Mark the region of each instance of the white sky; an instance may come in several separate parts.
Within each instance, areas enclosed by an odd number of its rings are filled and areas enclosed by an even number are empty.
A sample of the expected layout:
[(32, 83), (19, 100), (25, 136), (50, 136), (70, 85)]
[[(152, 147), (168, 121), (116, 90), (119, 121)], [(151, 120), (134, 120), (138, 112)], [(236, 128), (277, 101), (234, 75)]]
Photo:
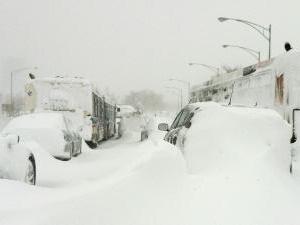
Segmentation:
[[(108, 87), (113, 92), (119, 95), (123, 95), (129, 91), (146, 88), (154, 89), (166, 93), (164, 86), (176, 85), (164, 81), (171, 77), (188, 80), (195, 84), (209, 77), (212, 73), (204, 68), (187, 66), (188, 62), (193, 61), (218, 66), (226, 64), (231, 66), (252, 64), (256, 61), (240, 49), (222, 49), (221, 44), (236, 44), (256, 49), (262, 51), (262, 58), (267, 58), (268, 42), (248, 26), (231, 21), (221, 23), (216, 20), (221, 16), (245, 19), (267, 26), (271, 23), (273, 30), (272, 56), (277, 55), (283, 52), (283, 45), (286, 40), (290, 41), (293, 47), (297, 49), (300, 44), (300, 1), (272, 1), (268, 0), (236, 1), (232, 0), (220, 1), (184, 0), (186, 1), (166, 0), (113, 0), (107, 1), (97, 0), (0, 0), (0, 79), (2, 92), (8, 90), (9, 72), (25, 66), (39, 66), (37, 74), (42, 76), (63, 75), (75, 75), (84, 76), (95, 81), (104, 89)], [(15, 83), (22, 84), (21, 78), (15, 77)]]

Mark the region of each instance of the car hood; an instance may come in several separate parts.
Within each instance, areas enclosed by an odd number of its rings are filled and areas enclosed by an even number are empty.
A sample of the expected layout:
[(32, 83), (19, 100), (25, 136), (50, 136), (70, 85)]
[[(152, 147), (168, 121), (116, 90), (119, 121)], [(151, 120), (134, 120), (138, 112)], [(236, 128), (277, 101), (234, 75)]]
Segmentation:
[(32, 141), (36, 142), (41, 146), (46, 149), (49, 153), (55, 156), (56, 155), (64, 150), (65, 142), (63, 133), (61, 130), (49, 128), (37, 129), (20, 128), (18, 129), (7, 129), (2, 132), (7, 133), (11, 133), (16, 134), (20, 136), (20, 140), (21, 142)]

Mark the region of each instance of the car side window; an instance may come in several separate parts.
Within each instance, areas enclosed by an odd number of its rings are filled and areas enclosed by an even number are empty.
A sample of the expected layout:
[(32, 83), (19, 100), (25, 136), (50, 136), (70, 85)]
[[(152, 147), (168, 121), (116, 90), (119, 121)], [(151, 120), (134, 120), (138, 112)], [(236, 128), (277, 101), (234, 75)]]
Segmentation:
[(170, 128), (171, 130), (177, 127), (178, 122), (183, 112), (183, 110), (179, 112), (172, 124)]
[(187, 118), (188, 117), (190, 112), (188, 110), (184, 110), (181, 116), (180, 117), (179, 121), (176, 127), (179, 127), (184, 125)]

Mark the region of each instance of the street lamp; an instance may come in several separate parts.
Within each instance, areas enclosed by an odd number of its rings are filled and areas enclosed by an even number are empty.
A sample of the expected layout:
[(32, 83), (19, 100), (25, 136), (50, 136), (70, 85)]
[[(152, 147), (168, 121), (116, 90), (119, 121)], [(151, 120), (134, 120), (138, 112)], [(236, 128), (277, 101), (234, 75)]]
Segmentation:
[[(222, 22), (230, 20), (243, 23), (253, 28), (254, 29), (268, 41), (269, 47), (269, 53), (268, 57), (270, 61), (271, 55), (271, 24), (267, 27), (265, 27), (261, 25), (245, 20), (232, 18), (223, 17), (219, 17), (218, 19), (221, 23)], [(267, 35), (266, 33), (267, 31)]]
[(169, 81), (175, 81), (180, 82), (187, 85), (188, 95), (188, 100), (189, 102), (190, 88), (190, 82), (188, 81), (178, 79), (170, 78)]
[(219, 75), (220, 69), (217, 67), (212, 66), (210, 65), (199, 63), (191, 62), (193, 63), (188, 63), (189, 66), (197, 65), (205, 67), (209, 69)]
[(237, 48), (241, 49), (245, 51), (251, 55), (260, 63), (260, 51), (257, 51), (250, 48), (242, 47), (244, 46), (232, 45), (222, 45), (223, 48), (234, 47), (232, 48)]
[(182, 89), (180, 88), (168, 86), (167, 86), (164, 88), (177, 90), (180, 94), (180, 109), (182, 109), (182, 102), (183, 104), (182, 97)]
[(26, 71), (26, 70), (30, 70), (34, 69), (35, 70), (39, 68), (37, 67), (23, 67), (25, 68), (21, 68), (11, 71), (10, 76), (10, 99), (11, 115), (12, 115), (14, 110), (13, 103), (13, 75), (19, 72)]

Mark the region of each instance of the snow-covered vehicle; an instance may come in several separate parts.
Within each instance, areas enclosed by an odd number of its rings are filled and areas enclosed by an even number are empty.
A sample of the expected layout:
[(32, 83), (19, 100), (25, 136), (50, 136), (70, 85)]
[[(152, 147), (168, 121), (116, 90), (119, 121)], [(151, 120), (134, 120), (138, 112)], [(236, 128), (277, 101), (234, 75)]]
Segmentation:
[(70, 125), (70, 121), (67, 120), (62, 114), (58, 113), (48, 112), (50, 113), (34, 113), (20, 116), (15, 118), (11, 120), (3, 130), (4, 133), (10, 133), (17, 134), (22, 140), (29, 141), (33, 141), (37, 143), (49, 152), (53, 156), (60, 159), (67, 160), (71, 159), (74, 156), (76, 156), (81, 153), (81, 137), (74, 131)]
[(281, 55), (266, 61), (237, 70), (230, 73), (218, 74), (202, 84), (193, 86), (190, 95), (191, 98), (190, 103), (212, 101), (230, 105), (239, 105), (262, 108), (268, 108), (276, 110), (283, 118), (293, 126), (294, 130), (291, 140), (291, 142), (295, 142), (300, 133), (300, 53), (291, 49), (290, 51)]
[[(165, 136), (165, 140), (175, 145), (180, 149), (185, 160), (185, 164), (189, 173), (200, 173), (206, 176), (214, 176), (218, 177), (222, 173), (231, 176), (240, 175), (244, 178), (249, 175), (252, 176), (256, 172), (263, 177), (263, 180), (271, 177), (278, 178), (279, 171), (288, 175), (291, 161), (290, 148), (290, 141), (291, 127), (275, 110), (250, 107), (244, 107), (226, 106), (213, 102), (191, 103), (179, 113), (170, 128), (165, 124), (160, 124), (160, 129), (168, 132)], [(287, 182), (282, 180), (279, 182)]]
[(133, 106), (129, 105), (123, 105), (119, 104), (118, 106), (117, 104), (116, 122), (116, 132), (119, 138), (120, 137), (121, 137), (126, 129), (125, 126), (124, 122), (125, 118), (129, 118), (132, 117), (137, 114), (137, 111)]
[(35, 159), (33, 154), (28, 146), (21, 141), (19, 136), (15, 134), (11, 134), (3, 132), (0, 135), (0, 178), (5, 179), (9, 179), (21, 181), (34, 185), (36, 182), (36, 168)]
[[(277, 112), (271, 109), (266, 109), (251, 107), (244, 107), (221, 105), (214, 102), (204, 102), (202, 103), (192, 103), (187, 105), (178, 113), (170, 127), (167, 123), (160, 123), (157, 128), (162, 131), (167, 131), (164, 140), (178, 147), (184, 151), (187, 142), (193, 142), (197, 147), (197, 143), (207, 142), (207, 151), (210, 151), (209, 142), (220, 142), (220, 140), (225, 141), (224, 138), (227, 134), (223, 132), (222, 137), (217, 136), (221, 133), (215, 129), (217, 129), (232, 133), (243, 132), (245, 137), (250, 139), (246, 141), (251, 141), (251, 136), (246, 135), (251, 132), (246, 130), (252, 128), (255, 134), (255, 124), (257, 124), (257, 133), (263, 132), (260, 129), (262, 123), (267, 129), (269, 125), (272, 128), (272, 122), (275, 123), (286, 124), (285, 127), (289, 127), (287, 123), (283, 120)], [(236, 135), (236, 140), (233, 135), (226, 141), (233, 142), (241, 142), (243, 146), (243, 141), (238, 139), (239, 135)], [(196, 127), (193, 132), (193, 135), (187, 135), (192, 127)], [(231, 126), (235, 126), (235, 130), (231, 131)], [(270, 128), (268, 132), (277, 132)], [(207, 133), (204, 137), (198, 134)], [(220, 152), (222, 148), (221, 142), (219, 148)], [(291, 129), (285, 128), (286, 130), (291, 131)]]
[(130, 117), (141, 114), (141, 112), (140, 112), (132, 106), (130, 105), (118, 105), (117, 108), (117, 118), (124, 117), (122, 118), (126, 117)]
[(118, 105), (117, 108), (117, 116), (116, 114), (117, 120), (117, 131), (118, 137), (122, 136), (124, 132), (135, 132), (140, 134), (140, 140), (142, 141), (148, 138), (149, 134), (148, 125), (148, 118), (140, 111), (134, 108), (133, 106), (129, 105)]
[(171, 125), (170, 127), (168, 123), (162, 123), (158, 124), (158, 129), (162, 131), (167, 131), (166, 136), (165, 134), (164, 140), (174, 145), (178, 146), (182, 149), (184, 146), (185, 139), (185, 135), (182, 134), (183, 130), (185, 131), (190, 128), (191, 124), (191, 120), (195, 113), (199, 111), (200, 107), (196, 104), (189, 104), (183, 108), (177, 115)]
[(25, 107), (28, 112), (36, 112), (55, 111), (63, 114), (71, 120), (76, 128), (76, 130), (80, 130), (80, 134), (90, 147), (96, 147), (99, 142), (106, 140), (114, 136), (116, 132), (116, 105), (112, 103), (100, 93), (94, 85), (89, 81), (85, 79), (77, 77), (73, 78), (63, 77), (55, 77), (51, 78), (37, 78), (30, 81), (26, 86), (26, 94)]

